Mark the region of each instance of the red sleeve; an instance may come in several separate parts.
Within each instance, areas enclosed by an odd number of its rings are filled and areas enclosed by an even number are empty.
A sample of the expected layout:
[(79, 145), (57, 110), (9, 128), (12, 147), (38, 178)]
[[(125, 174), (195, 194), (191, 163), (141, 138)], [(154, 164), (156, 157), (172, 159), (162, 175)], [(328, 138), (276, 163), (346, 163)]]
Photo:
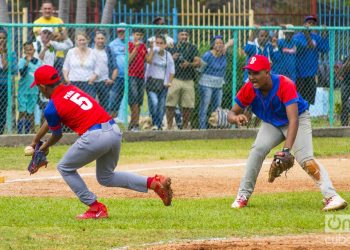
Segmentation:
[(236, 103), (243, 108), (244, 108), (250, 105), (253, 101), (256, 95), (251, 82), (248, 82), (241, 88), (236, 96)]
[(287, 106), (290, 104), (291, 104), (298, 101), (298, 94), (296, 88), (296, 86), (292, 80), (284, 76), (280, 76), (280, 85), (278, 90), (277, 95), (283, 103)]
[(148, 52), (147, 53), (147, 49), (145, 45), (145, 44), (140, 45), (142, 46), (141, 49), (143, 58), (144, 57), (146, 56)]
[(130, 54), (134, 48), (134, 44), (131, 42), (129, 42), (129, 50), (128, 48), (129, 52)]

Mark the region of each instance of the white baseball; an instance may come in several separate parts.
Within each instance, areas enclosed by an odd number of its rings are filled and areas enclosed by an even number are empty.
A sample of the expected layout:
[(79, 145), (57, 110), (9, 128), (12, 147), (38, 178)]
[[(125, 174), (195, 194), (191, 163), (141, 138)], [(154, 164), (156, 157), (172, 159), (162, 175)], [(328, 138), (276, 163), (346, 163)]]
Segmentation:
[(26, 148), (25, 146), (24, 152), (25, 156), (32, 156), (34, 153), (34, 148), (31, 146), (27, 146)]

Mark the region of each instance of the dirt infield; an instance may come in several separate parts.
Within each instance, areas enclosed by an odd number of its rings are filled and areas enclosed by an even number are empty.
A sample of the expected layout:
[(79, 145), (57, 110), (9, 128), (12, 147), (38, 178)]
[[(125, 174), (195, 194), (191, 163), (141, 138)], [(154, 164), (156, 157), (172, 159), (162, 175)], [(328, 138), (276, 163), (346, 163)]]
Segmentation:
[[(117, 170), (124, 171), (130, 171), (144, 175), (164, 174), (172, 177), (172, 184), (174, 192), (174, 202), (178, 198), (231, 197), (235, 197), (244, 169), (245, 160), (231, 159), (233, 160), (169, 161), (160, 161), (144, 164), (119, 165)], [(338, 244), (325, 245), (328, 235), (306, 235), (304, 236), (285, 236), (258, 238), (209, 240), (185, 242), (156, 246), (150, 246), (146, 248), (157, 249), (230, 249), (234, 248), (247, 249), (342, 249), (350, 246), (350, 236)], [(0, 176), (5, 176), (5, 183), (0, 184), (0, 196), (23, 196), (58, 197), (75, 197), (61, 178), (54, 166), (50, 166), (46, 169), (42, 169), (36, 174), (31, 176), (25, 171), (0, 171)], [(272, 184), (267, 182), (269, 164), (272, 159), (267, 159), (262, 169), (257, 183), (255, 193), (282, 192), (305, 191), (319, 191), (314, 183), (302, 169), (297, 165), (288, 172), (287, 177), (280, 177)], [(94, 174), (95, 168), (82, 168), (79, 172), (84, 175), (84, 179), (87, 183), (91, 191), (95, 192), (99, 197), (118, 198), (123, 197), (136, 198), (143, 198), (156, 197), (153, 193), (149, 194), (139, 193), (119, 188), (106, 188), (99, 185)], [(328, 170), (335, 187), (338, 191), (350, 191), (350, 159), (344, 158), (328, 158), (319, 160)], [(196, 190), (190, 193), (187, 190)]]

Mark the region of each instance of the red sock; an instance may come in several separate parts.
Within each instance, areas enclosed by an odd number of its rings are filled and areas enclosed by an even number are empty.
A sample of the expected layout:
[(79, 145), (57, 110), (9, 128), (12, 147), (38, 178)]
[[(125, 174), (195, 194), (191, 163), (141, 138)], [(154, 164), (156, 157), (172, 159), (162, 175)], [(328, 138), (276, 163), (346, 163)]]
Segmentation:
[(147, 188), (150, 189), (151, 184), (154, 178), (155, 177), (148, 177), (147, 180)]
[(92, 204), (88, 205), (91, 207), (99, 204), (99, 203), (96, 199)]

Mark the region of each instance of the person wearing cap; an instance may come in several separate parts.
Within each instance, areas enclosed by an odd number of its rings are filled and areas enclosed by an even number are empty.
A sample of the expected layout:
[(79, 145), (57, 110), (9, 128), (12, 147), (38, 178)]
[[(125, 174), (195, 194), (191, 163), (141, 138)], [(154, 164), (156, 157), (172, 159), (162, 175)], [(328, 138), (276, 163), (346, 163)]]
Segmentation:
[(296, 56), (296, 61), (297, 79), (296, 81), (297, 89), (302, 96), (307, 100), (310, 105), (315, 103), (316, 89), (317, 89), (316, 82), (316, 76), (318, 71), (319, 61), (319, 53), (329, 53), (329, 47), (328, 36), (326, 32), (322, 32), (322, 35), (317, 34), (316, 32), (312, 31), (312, 27), (317, 24), (317, 18), (313, 16), (307, 16), (304, 20), (304, 25), (306, 29), (302, 31), (297, 33), (294, 37), (297, 49)]
[[(269, 30), (261, 30), (259, 25), (255, 25), (256, 29), (251, 32), (247, 43), (244, 48), (244, 51), (247, 57), (246, 63), (248, 62), (252, 56), (257, 55), (263, 55), (269, 58), (270, 62), (272, 65), (272, 73), (277, 69), (280, 55), (275, 37), (270, 38)], [(248, 72), (244, 71), (243, 81), (246, 82), (248, 79)]]
[[(6, 122), (7, 107), (8, 99), (8, 73), (10, 70), (13, 77), (17, 72), (17, 55), (15, 51), (9, 51), (7, 47), (7, 33), (5, 29), (0, 29), (0, 134), (4, 133)], [(9, 63), (8, 58), (9, 53), (11, 54), (12, 64)]]
[(197, 46), (188, 41), (189, 35), (189, 31), (180, 29), (178, 32), (178, 42), (171, 48), (169, 50), (173, 57), (175, 65), (175, 75), (171, 86), (168, 90), (168, 93), (166, 103), (167, 129), (172, 129), (176, 106), (179, 105), (182, 110), (183, 129), (190, 129), (190, 116), (195, 104), (195, 99), (194, 78), (196, 77), (196, 73), (195, 69), (199, 67), (201, 63)]
[[(115, 56), (115, 64), (116, 62), (118, 72), (117, 77), (112, 86), (109, 95), (109, 112), (112, 117), (117, 117), (120, 106), (123, 98), (124, 92), (124, 74), (125, 70), (124, 68), (126, 51), (125, 36), (125, 27), (117, 27), (117, 38), (112, 41), (108, 45), (112, 52)], [(121, 23), (118, 25), (126, 25), (125, 23)]]
[(338, 195), (334, 188), (326, 170), (322, 164), (315, 160), (312, 143), (312, 131), (310, 117), (308, 110), (308, 103), (300, 95), (297, 91), (294, 83), (288, 77), (281, 75), (271, 74), (271, 66), (268, 58), (261, 55), (254, 55), (243, 69), (248, 70), (249, 81), (240, 89), (235, 98), (235, 103), (232, 109), (228, 112), (227, 119), (228, 122), (239, 126), (248, 122), (248, 118), (243, 114), (243, 110), (250, 105), (253, 113), (262, 120), (262, 124), (259, 130), (248, 157), (245, 174), (241, 181), (237, 196), (231, 206), (234, 209), (246, 207), (255, 187), (256, 181), (264, 160), (270, 150), (284, 141), (282, 150), (279, 154), (290, 153), (294, 153), (298, 163), (315, 182), (319, 187), (324, 198), (324, 211), (336, 210), (345, 208), (347, 205), (346, 201)]
[[(55, 66), (59, 72), (62, 77), (62, 72), (61, 67), (58, 69), (56, 63), (57, 59), (57, 51), (64, 51), (69, 49), (73, 47), (73, 43), (70, 38), (66, 34), (65, 30), (62, 37), (63, 41), (59, 42), (54, 40), (54, 29), (51, 27), (42, 27), (39, 35), (33, 43), (35, 54), (34, 52), (34, 57), (39, 59), (41, 62), (41, 64), (45, 64)], [(46, 105), (49, 99), (45, 98), (40, 92), (38, 102), (39, 110), (42, 112)], [(43, 115), (41, 115), (41, 120), (43, 120)]]
[(40, 34), (33, 43), (35, 51), (35, 55), (34, 56), (38, 58), (42, 61), (43, 64), (47, 64), (55, 67), (55, 63), (57, 59), (57, 55), (56, 52), (59, 51), (65, 51), (73, 47), (73, 43), (69, 37), (67, 36), (66, 32), (63, 32), (64, 35), (62, 37), (62, 42), (56, 41), (55, 41), (53, 36), (54, 30), (52, 27), (42, 27), (40, 33)]
[(98, 201), (96, 195), (90, 191), (77, 171), (79, 169), (91, 162), (96, 161), (96, 177), (98, 182), (102, 185), (108, 187), (120, 187), (133, 190), (140, 192), (148, 192), (149, 189), (155, 191), (157, 195), (161, 198), (165, 206), (170, 206), (172, 201), (171, 179), (165, 176), (159, 175), (152, 177), (141, 176), (133, 173), (127, 172), (115, 171), (118, 162), (121, 146), (122, 134), (120, 129), (112, 117), (89, 95), (73, 85), (67, 85), (63, 84), (57, 71), (53, 66), (45, 65), (38, 68), (34, 74), (34, 80), (30, 87), (37, 86), (42, 93), (50, 100), (44, 111), (46, 121), (42, 126), (34, 137), (31, 143), (32, 147), (36, 145), (45, 135), (49, 130), (51, 133), (47, 140), (40, 146), (39, 150), (45, 152), (62, 138), (62, 125), (66, 125), (80, 136), (58, 163), (57, 168), (65, 181), (81, 202), (90, 207), (86, 212), (75, 217), (80, 220), (91, 219), (102, 219), (108, 217), (107, 207), (102, 203)]
[(287, 76), (289, 78), (295, 82), (296, 80), (296, 43), (294, 39), (293, 40), (294, 32), (293, 27), (295, 27), (291, 24), (287, 24), (285, 25), (281, 25), (283, 34), (283, 37), (278, 39), (277, 43), (279, 52), (281, 55), (279, 58), (277, 65), (276, 73)]
[[(167, 33), (167, 29), (157, 29), (155, 33), (157, 34), (155, 35), (162, 35), (165, 37), (166, 41), (166, 46), (167, 48), (171, 48), (174, 46), (174, 42), (173, 38), (168, 35)], [(157, 25), (165, 25), (166, 23), (165, 19), (163, 17), (157, 16), (152, 22), (152, 24)], [(157, 50), (156, 43), (156, 36), (153, 36), (148, 39), (148, 43), (153, 43), (153, 47)]]

